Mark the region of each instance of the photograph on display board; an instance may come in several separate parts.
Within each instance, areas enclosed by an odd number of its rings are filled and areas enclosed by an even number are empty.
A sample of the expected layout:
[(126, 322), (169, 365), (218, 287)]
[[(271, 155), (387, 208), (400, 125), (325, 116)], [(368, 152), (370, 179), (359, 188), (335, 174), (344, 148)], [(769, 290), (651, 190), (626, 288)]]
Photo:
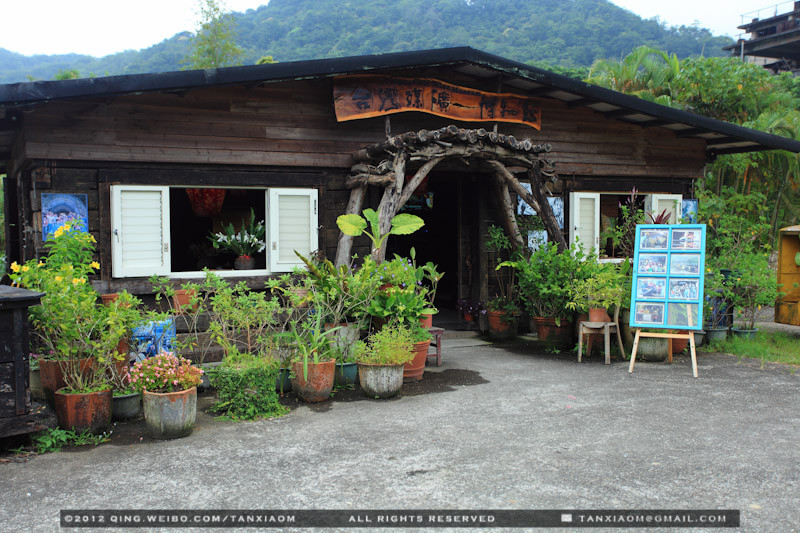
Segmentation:
[(680, 275), (684, 274), (699, 274), (700, 254), (672, 254), (670, 264), (670, 274), (676, 274)]
[(637, 279), (637, 293), (639, 298), (652, 299), (664, 299), (666, 294), (666, 278), (655, 278), (646, 277)]
[(669, 229), (644, 229), (641, 231), (640, 244), (640, 250), (667, 250), (669, 243)]
[(669, 300), (697, 300), (699, 297), (699, 279), (671, 279), (669, 285)]
[(698, 199), (683, 199), (681, 207), (681, 218), (687, 223), (693, 224), (697, 223)]
[(671, 247), (675, 250), (700, 250), (701, 244), (701, 230), (697, 229), (683, 230), (674, 229), (672, 233), (672, 242)]
[(668, 304), (668, 317), (667, 324), (671, 326), (695, 326), (698, 321), (698, 304), (694, 303), (671, 303)]
[(639, 255), (638, 269), (638, 273), (666, 274), (667, 270), (667, 256), (664, 254), (647, 254), (643, 253)]
[(664, 303), (658, 303), (636, 302), (635, 311), (635, 322), (642, 324), (664, 324)]

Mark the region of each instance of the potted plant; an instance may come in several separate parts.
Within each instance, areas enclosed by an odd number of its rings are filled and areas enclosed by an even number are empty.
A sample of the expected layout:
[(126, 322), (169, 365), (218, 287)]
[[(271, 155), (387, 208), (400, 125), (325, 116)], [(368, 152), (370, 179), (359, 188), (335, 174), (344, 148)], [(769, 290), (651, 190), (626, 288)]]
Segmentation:
[(719, 269), (709, 266), (705, 275), (704, 288), (704, 317), (705, 323), (704, 327), (708, 342), (718, 342), (725, 341), (729, 330), (727, 321), (731, 295), (730, 286), (726, 281)]
[(413, 359), (405, 364), (404, 369), (403, 380), (407, 382), (412, 381), (418, 381), (422, 379), (432, 338), (427, 328), (417, 324), (410, 326), (412, 345)]
[(280, 361), (269, 355), (258, 355), (242, 353), (225, 356), (220, 365), (209, 371), (211, 383), (217, 392), (217, 399), (212, 408), (215, 412), (221, 413), (223, 417), (235, 420), (252, 420), (260, 418), (280, 416), (288, 412), (287, 408), (279, 403), (275, 382), (279, 375)]
[(292, 365), (292, 390), (304, 401), (308, 403), (318, 403), (328, 399), (333, 387), (335, 368), (335, 362), (330, 335), (335, 333), (335, 329), (325, 330), (322, 323), (321, 314), (317, 312), (313, 318), (302, 322), (294, 321), (291, 325), (291, 331), (295, 356)]
[(625, 293), (625, 278), (630, 267), (630, 263), (624, 262), (618, 265), (613, 263), (600, 263), (586, 278), (578, 280), (573, 286), (570, 300), (567, 304), (568, 308), (578, 312), (588, 312), (590, 322), (603, 322), (609, 320), (609, 310), (613, 313), (613, 309), (621, 307)]
[(248, 221), (242, 220), (241, 230), (237, 232), (232, 223), (222, 224), (222, 231), (214, 233), (208, 237), (215, 249), (220, 249), (234, 253), (237, 257), (234, 263), (234, 269), (241, 270), (247, 270), (255, 268), (255, 260), (254, 255), (263, 252), (266, 247), (265, 236), (266, 232), (264, 220), (256, 222), (254, 211), (251, 207), (251, 213)]
[(456, 305), (456, 310), (461, 313), (464, 322), (468, 325), (474, 325), (479, 315), (486, 314), (486, 309), (484, 303), (478, 300), (468, 299), (464, 299), (458, 298)]
[(359, 383), (366, 395), (375, 398), (389, 398), (394, 396), (402, 389), (404, 365), (413, 359), (412, 349), (413, 343), (410, 327), (397, 321), (392, 321), (373, 334), (365, 341), (359, 341), (354, 348), (354, 354), (358, 363)]
[(741, 337), (753, 339), (758, 330), (755, 326), (758, 312), (763, 306), (773, 306), (779, 294), (776, 276), (768, 264), (768, 255), (759, 253), (739, 255), (736, 263), (738, 275), (730, 280), (732, 297), (732, 302), (742, 327), (733, 327), (734, 334)]
[[(344, 235), (357, 237), (363, 235), (367, 236), (372, 243), (372, 257), (376, 262), (380, 263), (384, 257), (383, 247), (389, 235), (407, 235), (413, 233), (424, 226), (424, 221), (418, 216), (406, 213), (397, 214), (389, 221), (390, 227), (386, 233), (381, 233), (379, 215), (375, 210), (369, 208), (363, 211), (363, 217), (356, 214), (347, 214), (337, 217), (337, 225)], [(369, 224), (371, 230), (366, 230)]]
[(189, 360), (165, 352), (136, 363), (130, 371), (130, 382), (132, 387), (143, 393), (143, 408), (146, 427), (153, 437), (159, 439), (172, 439), (188, 436), (192, 431), (196, 417), (197, 387), (202, 381), (203, 370), (192, 365)]
[(493, 225), (488, 228), (488, 235), (486, 243), (487, 249), (492, 255), (495, 266), (496, 296), (489, 300), (487, 313), (490, 339), (501, 340), (517, 337), (517, 323), (520, 312), (516, 298), (516, 287), (515, 270), (513, 266), (514, 261), (503, 261), (503, 257), (520, 256), (511, 243), (501, 227)]
[[(580, 246), (559, 253), (555, 243), (546, 243), (533, 252), (530, 257), (504, 263), (517, 271), (519, 279), (519, 289), (523, 303), (536, 324), (539, 340), (550, 341), (565, 345), (571, 343), (573, 332), (570, 323), (575, 312), (568, 306), (575, 292), (575, 287), (580, 281), (588, 278), (599, 266), (594, 260), (587, 260)], [(555, 334), (557, 338), (552, 338), (550, 334)]]

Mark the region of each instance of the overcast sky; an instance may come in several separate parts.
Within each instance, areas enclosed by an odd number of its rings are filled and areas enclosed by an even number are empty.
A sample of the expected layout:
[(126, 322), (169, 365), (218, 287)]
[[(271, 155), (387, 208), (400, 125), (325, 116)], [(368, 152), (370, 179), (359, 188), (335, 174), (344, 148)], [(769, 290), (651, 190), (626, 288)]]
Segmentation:
[[(128, 49), (141, 49), (157, 43), (181, 31), (194, 29), (196, 25), (195, 0), (137, 0), (133, 2), (123, 2), (116, 0), (32, 0), (22, 1), (4, 0), (0, 6), (0, 13), (4, 22), (0, 34), (0, 47), (26, 55), (73, 53), (87, 54), (99, 57)], [(780, 5), (779, 12), (791, 11), (792, 1), (772, 4), (755, 0), (611, 0), (616, 4), (646, 18), (658, 17), (669, 25), (690, 25), (696, 22), (702, 27), (707, 27), (715, 34), (736, 37), (739, 32), (736, 27), (742, 23), (741, 15), (761, 9), (761, 18), (775, 14), (775, 5)], [(227, 0), (228, 7), (235, 11), (244, 11), (265, 4), (267, 0)], [(755, 15), (751, 14), (744, 20), (748, 21)]]

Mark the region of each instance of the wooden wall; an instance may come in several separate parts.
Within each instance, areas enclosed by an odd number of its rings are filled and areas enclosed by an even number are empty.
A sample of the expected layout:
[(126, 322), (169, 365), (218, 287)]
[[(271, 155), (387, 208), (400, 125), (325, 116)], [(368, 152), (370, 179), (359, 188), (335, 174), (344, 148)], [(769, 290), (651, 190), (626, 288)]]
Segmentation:
[[(40, 192), (80, 192), (88, 194), (90, 232), (96, 236), (104, 266), (102, 277), (110, 280), (109, 187), (112, 183), (178, 185), (255, 186), (307, 186), (320, 188), (321, 247), (328, 257), (334, 257), (338, 234), (334, 219), (345, 210), (349, 192), (344, 185), (354, 151), (385, 136), (384, 118), (337, 123), (333, 112), (331, 79), (274, 83), (260, 88), (229, 87), (196, 89), (181, 93), (128, 95), (106, 100), (87, 100), (44, 103), (25, 113), (24, 127), (13, 150), (18, 169), (19, 227), (23, 228), (20, 257), (24, 259), (42, 254)], [(548, 158), (554, 162), (562, 181), (553, 187), (553, 193), (565, 195), (572, 190), (627, 191), (635, 184), (642, 192), (690, 193), (692, 180), (701, 176), (705, 165), (704, 140), (681, 138), (662, 128), (644, 128), (608, 118), (587, 108), (571, 109), (557, 100), (542, 100), (543, 116), (541, 132), (523, 125), (499, 124), (499, 132), (553, 144)], [(439, 128), (453, 121), (421, 113), (405, 113), (391, 116), (392, 133)], [(485, 226), (483, 220), (462, 232), (462, 241), (475, 240), (474, 228)], [(366, 239), (357, 240), (353, 251), (361, 256), (369, 252)], [(370, 191), (370, 205), (377, 206), (379, 191)], [(464, 127), (492, 127), (486, 123), (458, 123)], [(442, 79), (466, 85), (465, 80), (441, 75)], [(490, 222), (495, 211), (487, 205), (485, 215)], [(482, 273), (480, 258), (471, 268)]]

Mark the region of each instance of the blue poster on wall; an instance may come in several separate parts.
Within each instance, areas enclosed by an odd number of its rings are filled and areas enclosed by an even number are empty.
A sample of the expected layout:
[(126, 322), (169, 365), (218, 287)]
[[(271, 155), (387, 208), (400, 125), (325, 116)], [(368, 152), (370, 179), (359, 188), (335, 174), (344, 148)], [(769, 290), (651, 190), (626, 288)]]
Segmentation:
[(41, 197), (42, 217), (42, 237), (44, 242), (53, 235), (56, 230), (68, 222), (74, 221), (76, 228), (84, 232), (88, 231), (88, 203), (87, 194), (46, 193), (42, 193)]
[(702, 330), (703, 290), (706, 224), (678, 224), (674, 225), (637, 225), (634, 255), (630, 326), (640, 328), (662, 328), (692, 330)]

